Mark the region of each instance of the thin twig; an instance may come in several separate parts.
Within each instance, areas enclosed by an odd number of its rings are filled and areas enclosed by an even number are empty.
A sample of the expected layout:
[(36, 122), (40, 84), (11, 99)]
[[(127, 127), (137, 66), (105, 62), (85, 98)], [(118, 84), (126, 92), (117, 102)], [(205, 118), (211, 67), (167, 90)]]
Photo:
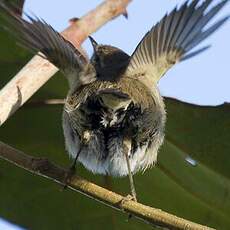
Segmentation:
[[(108, 190), (90, 182), (78, 176), (73, 176), (70, 180), (68, 187), (73, 190), (77, 191), (87, 196), (118, 210), (129, 213), (138, 218), (156, 226), (172, 229), (200, 230), (210, 230), (213, 228), (206, 227), (192, 222), (178, 217), (174, 215), (167, 213), (159, 209), (153, 208), (131, 200), (127, 199), (127, 198)], [(66, 170), (54, 164), (46, 159), (33, 157), (13, 148), (6, 144), (0, 142), (0, 157), (7, 161), (12, 163), (31, 172), (34, 174), (42, 176), (52, 180), (60, 184), (64, 184), (66, 177)]]
[[(34, 56), (16, 76), (0, 91), (0, 103), (1, 107), (0, 114), (0, 125), (4, 123), (8, 118), (11, 115), (30, 98), (33, 94), (55, 74), (58, 70), (55, 66), (50, 63), (39, 56)], [(126, 12), (126, 7), (132, 0), (106, 0), (96, 8), (75, 22), (70, 25), (67, 29), (62, 32), (63, 36), (79, 49), (81, 44), (90, 34), (94, 32), (107, 22), (117, 16)]]
[(23, 108), (32, 107), (38, 107), (50, 105), (64, 105), (65, 100), (63, 99), (48, 99), (44, 100), (32, 100), (26, 103)]

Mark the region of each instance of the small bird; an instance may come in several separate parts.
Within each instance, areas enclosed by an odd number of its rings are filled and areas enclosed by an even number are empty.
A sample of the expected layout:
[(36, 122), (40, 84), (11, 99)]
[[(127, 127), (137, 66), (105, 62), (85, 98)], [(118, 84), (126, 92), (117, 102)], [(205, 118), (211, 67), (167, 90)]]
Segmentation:
[(142, 39), (131, 56), (116, 47), (98, 44), (93, 38), (89, 37), (94, 50), (92, 57), (89, 61), (69, 42), (44, 21), (27, 15), (29, 22), (18, 16), (14, 15), (4, 3), (0, 0), (0, 10), (5, 13), (5, 19), (20, 42), (26, 47), (36, 52), (59, 68), (68, 79), (70, 88), (66, 98), (63, 113), (63, 127), (67, 152), (74, 158), (74, 166), (77, 161), (82, 163), (86, 168), (94, 173), (115, 176), (129, 176), (132, 197), (136, 202), (136, 193), (132, 175), (141, 170), (145, 170), (156, 163), (158, 151), (163, 142), (166, 114), (163, 99), (158, 90), (157, 83), (166, 72), (176, 63), (190, 58), (206, 50), (210, 46), (206, 46), (194, 51), (193, 49), (222, 25), (230, 17), (224, 17), (207, 28), (209, 21), (225, 6), (228, 1), (224, 0), (214, 5), (218, 1), (210, 0), (187, 1), (164, 16)]

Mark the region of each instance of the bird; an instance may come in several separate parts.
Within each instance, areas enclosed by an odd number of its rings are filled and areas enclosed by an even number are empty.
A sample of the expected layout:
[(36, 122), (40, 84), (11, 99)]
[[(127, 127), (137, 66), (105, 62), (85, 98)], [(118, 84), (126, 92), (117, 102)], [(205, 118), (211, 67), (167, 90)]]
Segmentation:
[(94, 173), (116, 177), (129, 176), (131, 195), (133, 200), (137, 202), (137, 197), (133, 177), (135, 173), (145, 170), (156, 164), (158, 152), (164, 140), (165, 133), (166, 113), (164, 101), (158, 89), (158, 82), (173, 65), (198, 55), (211, 46), (206, 46), (193, 50), (204, 40), (212, 34), (229, 19), (229, 15), (210, 25), (208, 24), (226, 4), (228, 0), (218, 2), (213, 0), (187, 0), (180, 7), (176, 6), (170, 13), (166, 13), (164, 17), (148, 31), (139, 43), (133, 53), (129, 55), (119, 48), (109, 45), (98, 44), (90, 35), (89, 38), (94, 51), (89, 61), (84, 55), (51, 26), (41, 19), (27, 15), (28, 20), (23, 19), (19, 16), (12, 13), (10, 9), (4, 2), (0, 0), (0, 13), (4, 14), (10, 30), (22, 45), (51, 62), (65, 75), (69, 83), (69, 89), (65, 101), (62, 118), (63, 129), (67, 151), (74, 160), (73, 167), (78, 161), (87, 169)]

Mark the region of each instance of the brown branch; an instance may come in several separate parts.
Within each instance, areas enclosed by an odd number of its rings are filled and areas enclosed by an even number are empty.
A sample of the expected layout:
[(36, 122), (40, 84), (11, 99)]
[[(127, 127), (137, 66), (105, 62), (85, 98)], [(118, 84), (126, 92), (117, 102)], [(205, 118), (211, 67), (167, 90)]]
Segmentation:
[[(0, 103), (1, 107), (0, 114), (0, 125), (4, 123), (8, 118), (11, 115), (22, 105), (44, 84), (59, 70), (57, 68), (47, 61), (38, 56), (34, 56), (25, 66), (0, 92)], [(70, 25), (67, 29), (62, 32), (63, 36), (77, 47), (80, 49), (81, 44), (89, 35), (97, 30), (108, 21), (125, 12), (127, 6), (132, 0), (106, 0), (95, 9), (91, 11), (87, 14), (75, 22)]]
[[(138, 218), (156, 226), (172, 229), (200, 230), (210, 230), (213, 228), (206, 227), (178, 217), (174, 215), (165, 212), (159, 209), (153, 208), (131, 200), (129, 200), (122, 196), (99, 186), (88, 181), (78, 176), (73, 176), (70, 181), (68, 187), (73, 190), (79, 192), (111, 207), (121, 211), (129, 213)], [(43, 176), (60, 184), (64, 184), (66, 176), (66, 170), (54, 164), (46, 159), (33, 157), (11, 147), (4, 143), (0, 142), (0, 157), (16, 165), (37, 175)]]
[(63, 99), (48, 99), (44, 100), (32, 100), (26, 103), (23, 108), (26, 107), (24, 108), (31, 107), (38, 107), (50, 105), (64, 105), (65, 100)]

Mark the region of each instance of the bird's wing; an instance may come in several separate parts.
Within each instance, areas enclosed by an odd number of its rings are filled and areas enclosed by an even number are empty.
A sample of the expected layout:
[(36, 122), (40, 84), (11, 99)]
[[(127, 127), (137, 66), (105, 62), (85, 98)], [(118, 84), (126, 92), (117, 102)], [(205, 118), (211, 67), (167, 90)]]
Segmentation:
[(220, 10), (229, 0), (224, 0), (214, 6), (210, 5), (217, 0), (208, 0), (204, 1), (196, 0), (191, 1), (187, 0), (179, 9), (175, 8), (171, 13), (165, 15), (162, 20), (153, 27), (143, 38), (130, 58), (130, 62), (126, 70), (125, 75), (129, 77), (140, 78), (149, 88), (154, 83), (156, 83), (166, 72), (170, 68), (177, 62), (190, 58), (206, 50), (210, 46), (206, 46), (195, 51), (191, 50), (220, 27), (228, 18), (228, 16), (218, 21), (214, 24), (207, 28), (206, 26), (208, 23)]
[(76, 78), (75, 81), (78, 81), (77, 77), (79, 77), (79, 73), (88, 68), (88, 72), (89, 76), (86, 76), (86, 79), (80, 79), (84, 82), (87, 83), (95, 79), (95, 72), (93, 67), (89, 64), (87, 59), (68, 41), (59, 33), (44, 21), (36, 17), (31, 17), (26, 15), (30, 22), (23, 19), (19, 16), (13, 13), (7, 5), (0, 0), (0, 13), (6, 23), (1, 26), (10, 31), (23, 46), (35, 52), (41, 51), (39, 55), (48, 60), (62, 71), (67, 78)]

